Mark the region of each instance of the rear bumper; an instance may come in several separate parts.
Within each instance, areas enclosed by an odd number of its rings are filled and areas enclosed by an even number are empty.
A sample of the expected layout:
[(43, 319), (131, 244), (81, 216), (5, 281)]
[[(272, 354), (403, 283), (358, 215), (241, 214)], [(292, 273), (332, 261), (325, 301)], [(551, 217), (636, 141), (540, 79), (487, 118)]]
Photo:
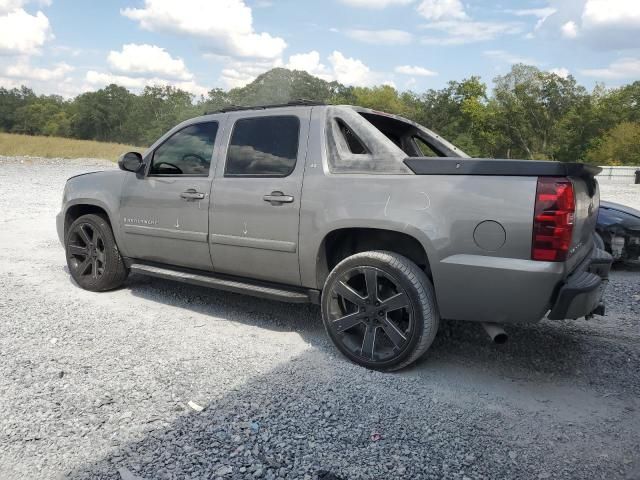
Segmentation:
[(603, 299), (604, 290), (608, 281), (608, 276), (612, 261), (611, 255), (595, 247), (592, 253), (566, 280), (559, 289), (554, 305), (547, 316), (550, 320), (573, 319), (591, 316), (595, 314), (603, 315), (605, 309)]

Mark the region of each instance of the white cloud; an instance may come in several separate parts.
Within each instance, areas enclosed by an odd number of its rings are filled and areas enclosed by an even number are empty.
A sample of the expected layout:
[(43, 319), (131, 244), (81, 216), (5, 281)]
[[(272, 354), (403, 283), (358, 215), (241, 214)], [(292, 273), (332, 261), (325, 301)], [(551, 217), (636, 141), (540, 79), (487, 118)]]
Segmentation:
[(53, 37), (48, 19), (42, 12), (38, 11), (35, 15), (31, 15), (21, 8), (13, 8), (14, 5), (20, 3), (15, 1), (4, 2), (0, 11), (6, 13), (0, 16), (0, 54), (16, 54), (21, 55), (38, 53), (45, 42)]
[(423, 0), (417, 8), (418, 13), (422, 15), (426, 19), (434, 21), (455, 19), (456, 20), (463, 20), (468, 18), (461, 1), (459, 0)]
[(228, 88), (234, 88), (241, 87), (253, 81), (259, 75), (273, 68), (284, 66), (281, 59), (267, 60), (256, 60), (252, 61), (244, 60), (235, 60), (227, 58), (225, 61), (225, 67), (222, 69), (220, 79)]
[(332, 68), (334, 78), (339, 82), (348, 85), (364, 86), (372, 84), (372, 77), (370, 68), (361, 61), (355, 58), (345, 57), (340, 51), (334, 51), (328, 58), (330, 64)]
[(583, 75), (593, 77), (597, 79), (635, 79), (640, 78), (640, 59), (636, 58), (625, 58), (612, 62), (607, 68), (593, 69), (584, 69), (580, 71)]
[(583, 44), (597, 50), (610, 50), (618, 51), (626, 49), (637, 50), (640, 45), (638, 38), (640, 34), (640, 0), (550, 0), (559, 11), (549, 22), (555, 34), (570, 39), (578, 39)]
[(208, 92), (207, 88), (199, 85), (193, 81), (172, 81), (162, 78), (131, 77), (124, 75), (118, 75), (110, 73), (99, 72), (91, 70), (86, 73), (85, 79), (88, 85), (93, 88), (100, 88), (110, 84), (116, 84), (123, 87), (134, 90), (141, 90), (146, 86), (152, 86), (156, 85), (163, 86), (172, 86), (187, 91), (196, 95), (204, 95)]
[(237, 88), (242, 87), (253, 81), (258, 76), (248, 72), (240, 69), (230, 68), (225, 68), (221, 71), (221, 75), (220, 79), (225, 83), (228, 88)]
[(33, 67), (26, 61), (22, 60), (16, 64), (6, 67), (3, 74), (7, 77), (19, 80), (22, 82), (25, 80), (46, 82), (47, 81), (63, 79), (68, 73), (74, 70), (74, 68), (65, 63), (56, 64), (53, 68), (45, 68)]
[[(553, 7), (541, 7), (543, 8), (521, 9), (510, 10), (505, 10), (506, 13), (510, 13), (517, 16), (521, 17), (528, 16), (532, 16), (538, 18), (533, 31), (536, 32), (541, 28), (548, 18), (557, 13), (559, 11)], [(531, 32), (526, 35), (526, 38), (533, 38), (535, 35)]]
[(355, 40), (369, 44), (390, 45), (405, 45), (411, 43), (414, 37), (408, 32), (401, 30), (390, 29), (384, 30), (373, 30), (353, 29), (346, 32), (347, 36)]
[(561, 67), (557, 67), (559, 68), (553, 68), (549, 70), (549, 72), (557, 75), (562, 78), (568, 78), (570, 74), (570, 72), (567, 68)]
[[(426, 69), (426, 68), (418, 66), (403, 65), (401, 66), (396, 66), (394, 70), (397, 73), (405, 75), (420, 76), (426, 77), (435, 76), (439, 74), (434, 71)], [(413, 79), (413, 80), (415, 84), (415, 79)]]
[(557, 12), (557, 9), (552, 7), (542, 7), (544, 8), (523, 9), (505, 10), (505, 12), (513, 14), (517, 16), (534, 16), (540, 18), (545, 18)]
[[(29, 81), (29, 87), (39, 94), (50, 94), (59, 95), (66, 98), (72, 98), (79, 94), (92, 89), (89, 85), (83, 86), (77, 84), (73, 78), (67, 77), (68, 78), (49, 81), (45, 81), (33, 80)], [(25, 84), (24, 80), (0, 76), (0, 85), (8, 89), (15, 88), (19, 88)]]
[(164, 78), (182, 80), (187, 81), (192, 79), (193, 75), (189, 72), (182, 59), (175, 59), (164, 49), (155, 45), (141, 44), (125, 44), (120, 52), (116, 51), (110, 51), (107, 59), (110, 66), (114, 71), (126, 74), (137, 74), (145, 76), (158, 76)]
[(332, 81), (333, 77), (327, 66), (321, 63), (319, 52), (315, 50), (307, 53), (296, 54), (289, 57), (289, 61), (284, 67), (291, 70), (299, 70), (304, 71), (310, 74), (328, 81)]
[(423, 0), (417, 8), (418, 13), (430, 21), (423, 28), (441, 33), (441, 36), (429, 36), (421, 38), (421, 43), (431, 45), (457, 45), (490, 40), (502, 35), (521, 33), (522, 27), (519, 23), (507, 22), (474, 21), (465, 11), (462, 2), (458, 0)]
[(128, 8), (121, 10), (121, 14), (133, 20), (137, 20), (142, 28), (151, 31), (165, 31), (178, 34), (199, 37), (205, 41), (204, 47), (221, 54), (242, 57), (269, 58), (279, 58), (286, 47), (286, 42), (281, 38), (272, 36), (268, 33), (256, 33), (253, 27), (252, 10), (241, 0), (182, 0), (178, 2), (174, 0), (144, 0), (144, 8)]
[(22, 8), (26, 0), (0, 0), (0, 15), (3, 15), (12, 11)]
[(405, 88), (410, 90), (412, 88), (417, 85), (417, 81), (415, 77), (412, 77), (408, 79), (405, 84)]
[(286, 64), (280, 60), (256, 62), (240, 61), (228, 61), (222, 72), (220, 79), (226, 86), (232, 88), (241, 87), (251, 82), (259, 75), (275, 67), (282, 67), (292, 70), (301, 70), (327, 81), (337, 81), (346, 85), (361, 86), (369, 86), (382, 83), (385, 79), (383, 74), (373, 71), (359, 59), (348, 57), (339, 51), (335, 51), (327, 57), (327, 64), (322, 63), (319, 52), (314, 50), (307, 53), (291, 55)]
[(562, 36), (566, 38), (573, 39), (577, 37), (578, 35), (578, 28), (577, 24), (573, 21), (569, 21), (565, 23), (564, 23), (561, 28), (561, 32)]
[(473, 21), (446, 21), (432, 22), (423, 27), (427, 29), (442, 32), (445, 36), (434, 37), (430, 36), (421, 38), (421, 43), (429, 45), (458, 45), (491, 40), (502, 35), (522, 33), (522, 25), (508, 22), (506, 23)]
[(26, 4), (31, 3), (35, 3), (41, 6), (48, 6), (52, 3), (51, 0), (0, 0), (0, 16), (18, 9), (22, 9)]
[(378, 9), (382, 9), (390, 6), (403, 5), (407, 5), (413, 2), (415, 0), (340, 0), (345, 4), (355, 7), (367, 8)]
[(504, 63), (513, 64), (521, 63), (529, 65), (536, 65), (540, 64), (536, 60), (529, 57), (522, 56), (510, 53), (504, 50), (487, 50), (483, 52), (484, 56)]
[(110, 51), (107, 57), (107, 62), (111, 71), (101, 72), (94, 70), (89, 70), (84, 77), (86, 88), (100, 88), (113, 83), (134, 90), (141, 90), (145, 87), (154, 85), (167, 86), (173, 86), (199, 96), (207, 93), (208, 89), (198, 84), (182, 59), (174, 58), (164, 49), (155, 45), (141, 44), (125, 44), (120, 51)]
[(630, 26), (633, 27), (640, 27), (640, 2), (637, 0), (587, 0), (582, 16), (582, 23), (585, 28), (618, 27)]

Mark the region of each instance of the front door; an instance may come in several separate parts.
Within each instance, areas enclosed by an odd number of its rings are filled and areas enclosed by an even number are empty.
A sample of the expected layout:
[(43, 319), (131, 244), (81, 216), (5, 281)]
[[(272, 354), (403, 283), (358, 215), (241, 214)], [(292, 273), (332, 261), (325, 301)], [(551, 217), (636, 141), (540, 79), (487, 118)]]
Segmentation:
[(134, 258), (206, 270), (212, 270), (208, 241), (208, 217), (212, 172), (212, 160), (215, 156), (218, 122), (212, 121), (192, 124), (178, 130), (169, 136), (151, 153), (151, 159), (145, 175), (129, 175), (124, 185), (121, 203), (121, 221), (127, 255)]
[(297, 108), (233, 113), (229, 117), (224, 168), (218, 168), (214, 179), (210, 226), (211, 253), (215, 272), (224, 273), (293, 285), (300, 285), (298, 253), (299, 214), (311, 108)]

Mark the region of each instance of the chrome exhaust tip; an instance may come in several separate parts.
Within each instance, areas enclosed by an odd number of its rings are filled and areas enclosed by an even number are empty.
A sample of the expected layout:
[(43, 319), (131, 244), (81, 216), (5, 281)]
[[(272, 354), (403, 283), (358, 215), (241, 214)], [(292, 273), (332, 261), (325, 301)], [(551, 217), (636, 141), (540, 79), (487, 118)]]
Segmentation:
[(508, 335), (504, 330), (501, 325), (494, 323), (482, 323), (482, 325), (489, 336), (494, 343), (498, 344), (502, 344), (506, 343), (508, 339)]

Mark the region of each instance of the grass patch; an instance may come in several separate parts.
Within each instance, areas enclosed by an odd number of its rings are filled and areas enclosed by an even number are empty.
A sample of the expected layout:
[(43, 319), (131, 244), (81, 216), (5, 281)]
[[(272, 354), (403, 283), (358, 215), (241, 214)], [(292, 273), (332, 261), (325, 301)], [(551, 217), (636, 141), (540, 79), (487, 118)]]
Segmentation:
[(0, 155), (11, 156), (27, 156), (57, 158), (101, 158), (116, 161), (121, 154), (130, 151), (138, 151), (142, 153), (146, 148), (114, 143), (109, 143), (56, 137), (34, 136), (4, 133), (0, 133)]

